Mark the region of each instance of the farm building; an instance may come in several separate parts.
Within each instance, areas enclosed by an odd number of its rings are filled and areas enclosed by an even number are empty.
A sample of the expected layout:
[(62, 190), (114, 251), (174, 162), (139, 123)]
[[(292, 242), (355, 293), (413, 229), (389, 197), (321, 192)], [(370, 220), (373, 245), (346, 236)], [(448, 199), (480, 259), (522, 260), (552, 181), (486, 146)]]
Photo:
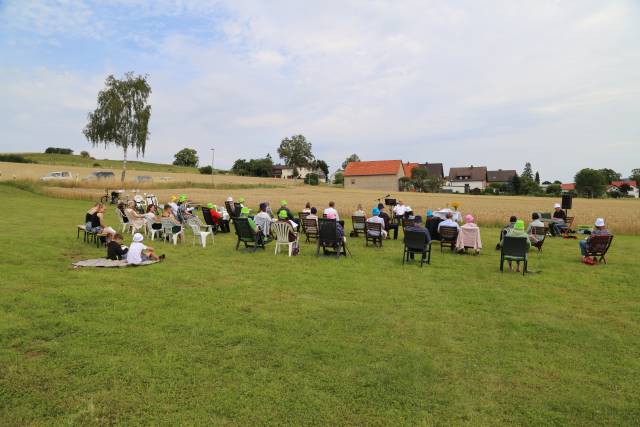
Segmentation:
[(405, 169), (401, 160), (384, 160), (380, 161), (373, 161), (351, 162), (347, 164), (344, 173), (344, 187), (356, 189), (369, 189), (385, 191), (398, 191), (399, 187), (398, 182), (400, 178), (405, 176)]
[(457, 193), (467, 193), (475, 189), (484, 190), (487, 186), (487, 168), (484, 166), (477, 167), (472, 166), (468, 167), (461, 167), (451, 168), (447, 180), (446, 184), (442, 187), (443, 191), (447, 191)]

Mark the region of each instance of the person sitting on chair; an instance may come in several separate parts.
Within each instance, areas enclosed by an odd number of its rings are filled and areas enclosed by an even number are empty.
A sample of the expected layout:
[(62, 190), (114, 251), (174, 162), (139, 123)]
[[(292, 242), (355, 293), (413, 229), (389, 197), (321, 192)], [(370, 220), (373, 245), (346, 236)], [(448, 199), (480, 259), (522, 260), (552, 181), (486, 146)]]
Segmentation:
[(432, 210), (426, 210), (426, 217), (425, 226), (429, 231), (432, 240), (440, 240), (440, 236), (438, 230), (439, 224), (443, 221), (441, 218), (434, 216)]
[[(423, 233), (425, 241), (424, 243), (428, 245), (432, 240), (430, 232), (428, 228), (422, 226), (421, 222), (414, 222), (413, 225), (410, 225), (405, 228), (405, 232), (412, 232)], [(409, 252), (410, 259), (414, 259), (414, 252)], [(423, 260), (426, 256), (426, 254), (422, 254)], [(427, 217), (428, 218), (428, 214)]]
[(115, 229), (105, 224), (104, 217), (105, 208), (103, 204), (97, 202), (92, 208), (88, 210), (85, 216), (85, 230), (96, 234), (100, 234), (104, 232), (107, 236), (106, 235), (107, 240), (111, 240), (112, 236), (116, 234)]
[(111, 241), (107, 245), (107, 259), (112, 260), (122, 260), (124, 255), (126, 255), (128, 248), (123, 245), (123, 237), (120, 233), (116, 233)]
[(311, 206), (309, 215), (307, 215), (306, 219), (312, 219), (316, 220), (316, 224), (318, 220), (317, 212), (317, 208), (316, 207), (312, 207)]
[(152, 229), (158, 230), (162, 230), (162, 226), (159, 220), (158, 215), (157, 208), (154, 204), (150, 204), (147, 208), (145, 215), (144, 213), (145, 222), (150, 225)]
[(212, 203), (208, 203), (206, 208), (210, 210), (209, 211), (212, 221), (216, 226), (221, 227), (222, 217), (222, 215), (218, 212), (217, 207), (216, 205)]
[(586, 239), (579, 241), (579, 245), (582, 257), (583, 263), (591, 265), (595, 264), (597, 262), (597, 258), (594, 257), (593, 259), (587, 256), (588, 250), (591, 245), (592, 237), (597, 236), (609, 236), (610, 234), (605, 225), (605, 222), (603, 218), (597, 218), (595, 222), (594, 227), (590, 235)]
[[(163, 211), (161, 215), (162, 218), (168, 218), (172, 225), (172, 233), (178, 233), (182, 230), (182, 226), (173, 213), (172, 207), (168, 204), (164, 206)], [(182, 240), (183, 233), (178, 234), (178, 239)]]
[(345, 243), (346, 242), (346, 238), (344, 234), (344, 229), (343, 227), (337, 219), (336, 215), (334, 213), (330, 212), (329, 213), (325, 215), (327, 219), (331, 219), (336, 220), (336, 225), (337, 235), (338, 239), (342, 239)]
[(283, 210), (279, 210), (279, 217), (277, 222), (282, 223), (288, 224), (288, 240), (289, 242), (293, 242), (297, 241), (297, 235), (292, 225), (291, 226), (291, 221), (288, 217), (287, 212)]
[(335, 204), (334, 200), (329, 202), (329, 207), (325, 209), (323, 213), (327, 217), (325, 218), (329, 218), (329, 214), (333, 214), (335, 216), (332, 218), (337, 220), (335, 221), (340, 221), (339, 215), (336, 209), (335, 208)]
[[(375, 223), (380, 224), (381, 228), (380, 232), (382, 239), (386, 239), (388, 234), (386, 230), (385, 231), (385, 226), (384, 219), (380, 217), (380, 211), (377, 207), (372, 209), (372, 216), (365, 221), (368, 223)], [(368, 230), (368, 235), (374, 237), (380, 237), (377, 231)]]
[(504, 237), (511, 228), (512, 230), (514, 226), (517, 221), (517, 217), (515, 216), (511, 216), (508, 224), (503, 227), (500, 233), (500, 236), (499, 241), (496, 246), (496, 250), (500, 250), (502, 242), (502, 241)]
[(465, 216), (465, 224), (459, 228), (459, 232), (456, 247), (459, 252), (464, 252), (468, 247), (474, 250), (476, 254), (479, 254), (482, 247), (479, 227), (474, 222), (474, 217), (469, 214)]
[(532, 246), (538, 247), (540, 243), (545, 239), (545, 235), (539, 235), (533, 234), (533, 228), (537, 227), (541, 228), (545, 227), (544, 223), (540, 220), (540, 215), (535, 211), (532, 215), (532, 222), (528, 225), (527, 229), (527, 233), (531, 242)]
[(289, 220), (294, 220), (294, 216), (293, 215), (288, 207), (288, 204), (286, 200), (281, 200), (281, 205), (277, 212), (277, 216), (279, 220), (280, 216), (280, 212), (285, 211)]
[[(503, 243), (504, 237), (512, 237), (525, 238), (527, 242), (527, 251), (531, 246), (531, 242), (530, 242), (528, 233), (524, 229), (524, 220), (516, 220), (513, 227), (508, 229), (505, 235), (501, 241), (501, 247)], [(516, 262), (516, 272), (520, 272), (520, 262), (518, 259)], [(512, 260), (507, 259), (509, 267), (509, 271), (512, 271)]]
[(441, 227), (446, 226), (450, 227), (454, 227), (460, 230), (460, 228), (459, 224), (452, 219), (453, 217), (453, 213), (451, 212), (447, 212), (446, 215), (446, 219), (438, 224), (438, 225), (437, 229), (439, 234)]
[(552, 216), (553, 220), (551, 224), (551, 234), (554, 236), (560, 235), (565, 228), (567, 228), (566, 224), (566, 213), (561, 209), (561, 205), (557, 202), (554, 206), (554, 212)]
[(398, 230), (398, 223), (393, 223), (389, 215), (384, 211), (385, 205), (380, 202), (377, 207), (380, 212), (379, 216), (384, 220), (384, 228), (387, 233), (387, 239), (391, 238), (389, 234), (391, 229), (395, 230), (394, 231), (394, 240), (397, 240)]
[(362, 217), (366, 217), (365, 213), (361, 204), (358, 204), (357, 207), (356, 211), (353, 214), (353, 216)]
[[(268, 205), (264, 202), (259, 205), (259, 211), (254, 217), (254, 221), (260, 229), (265, 237), (268, 237), (270, 234), (270, 226), (273, 220), (270, 215), (266, 211)], [(286, 213), (283, 209), (279, 212), (284, 212)]]
[(311, 213), (311, 204), (310, 202), (306, 202), (305, 207), (303, 208), (301, 212), (303, 213), (307, 213), (307, 214)]
[(151, 260), (163, 260), (165, 257), (165, 255), (157, 256), (155, 253), (153, 248), (149, 246), (145, 246), (142, 242), (144, 238), (142, 234), (136, 232), (133, 237), (133, 241), (128, 250), (126, 259), (128, 264), (137, 265), (143, 262)]

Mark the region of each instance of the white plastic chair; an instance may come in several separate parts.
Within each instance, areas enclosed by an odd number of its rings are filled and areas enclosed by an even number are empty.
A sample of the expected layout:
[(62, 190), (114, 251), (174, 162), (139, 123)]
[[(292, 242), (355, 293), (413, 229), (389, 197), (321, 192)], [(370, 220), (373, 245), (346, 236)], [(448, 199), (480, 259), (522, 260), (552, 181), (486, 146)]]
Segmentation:
[(154, 239), (157, 234), (159, 238), (162, 233), (162, 229), (155, 229), (151, 226), (155, 223), (149, 222), (151, 221), (146, 221), (146, 225), (147, 233), (151, 238), (152, 242)]
[(146, 234), (145, 223), (144, 218), (134, 218), (133, 216), (129, 215), (127, 211), (125, 209), (125, 213), (127, 217), (129, 226), (133, 235), (136, 232), (141, 231)]
[(206, 246), (206, 240), (207, 236), (211, 236), (212, 244), (214, 243), (214, 238), (212, 226), (203, 224), (199, 217), (192, 216), (187, 222), (193, 233), (193, 243), (195, 246), (196, 237), (199, 236), (202, 247), (205, 248)]
[(289, 241), (289, 232), (292, 228), (291, 224), (284, 222), (274, 222), (271, 226), (271, 231), (276, 234), (275, 250), (274, 254), (278, 254), (281, 246), (288, 246), (288, 255), (291, 256), (293, 251), (294, 244), (298, 244), (298, 235), (296, 232), (296, 239), (293, 243)]
[(116, 208), (116, 214), (119, 221), (122, 227), (122, 233), (124, 233), (129, 227), (130, 229), (130, 224), (124, 220), (126, 218), (122, 212), (119, 208)]
[(170, 219), (165, 217), (161, 217), (162, 231), (165, 239), (171, 239), (174, 245), (177, 245), (178, 238), (180, 235), (184, 236), (184, 230), (182, 229), (178, 232), (174, 233), (173, 230), (174, 225)]

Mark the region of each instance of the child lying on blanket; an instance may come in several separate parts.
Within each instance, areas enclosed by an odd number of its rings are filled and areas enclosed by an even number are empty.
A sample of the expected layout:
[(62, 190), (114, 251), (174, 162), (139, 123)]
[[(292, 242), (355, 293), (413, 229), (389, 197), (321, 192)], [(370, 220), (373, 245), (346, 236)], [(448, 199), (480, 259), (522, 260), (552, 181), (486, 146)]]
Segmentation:
[(148, 260), (157, 260), (161, 261), (165, 259), (165, 254), (158, 256), (154, 253), (154, 249), (152, 247), (146, 246), (142, 243), (143, 239), (143, 235), (139, 233), (135, 233), (133, 237), (133, 242), (130, 246), (128, 250), (126, 259), (128, 264), (135, 265)]

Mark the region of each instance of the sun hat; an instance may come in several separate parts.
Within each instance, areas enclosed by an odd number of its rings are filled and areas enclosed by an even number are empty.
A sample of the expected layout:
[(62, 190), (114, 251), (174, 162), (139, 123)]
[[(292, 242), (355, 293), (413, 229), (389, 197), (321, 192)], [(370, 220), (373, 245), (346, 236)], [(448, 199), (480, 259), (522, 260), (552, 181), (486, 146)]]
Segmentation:
[(431, 210), (427, 210), (426, 212), (426, 216), (428, 217), (432, 217), (433, 215), (433, 211)]
[(215, 205), (212, 203), (208, 203), (207, 206), (207, 208), (211, 209), (215, 208)]
[(286, 211), (284, 210), (280, 210), (278, 214), (279, 218), (282, 219), (287, 219), (288, 217), (288, 215)]
[(248, 207), (244, 207), (242, 208), (240, 213), (243, 214), (247, 214), (247, 216), (250, 212), (250, 209)]
[(380, 210), (377, 207), (372, 209), (372, 215), (376, 216), (380, 214)]
[(603, 218), (597, 218), (595, 222), (595, 226), (599, 227), (603, 227), (605, 226), (605, 222)]
[(179, 201), (182, 202), (186, 202), (188, 198), (186, 194), (182, 194), (181, 196), (180, 194)]
[(469, 214), (465, 216), (465, 222), (469, 223), (473, 223), (474, 219), (474, 217), (470, 214)]
[(142, 234), (138, 233), (135, 233), (133, 236), (133, 242), (142, 242), (144, 238)]
[(326, 214), (327, 219), (336, 219), (336, 217), (335, 213), (331, 212), (330, 212)]
[(517, 220), (514, 225), (514, 229), (519, 230), (524, 230), (524, 221), (522, 220)]
[(174, 202), (177, 200), (177, 196), (176, 195), (172, 195), (171, 197), (171, 201)]
[(559, 203), (555, 203), (554, 206), (554, 208), (561, 208), (561, 204)]
[(287, 205), (287, 201), (285, 200), (281, 200), (281, 206), (285, 206)]
[(239, 203), (243, 203), (245, 200), (245, 198), (244, 197), (240, 197), (238, 200)]
[(230, 196), (225, 200), (228, 202), (232, 202), (233, 200), (234, 199)]

